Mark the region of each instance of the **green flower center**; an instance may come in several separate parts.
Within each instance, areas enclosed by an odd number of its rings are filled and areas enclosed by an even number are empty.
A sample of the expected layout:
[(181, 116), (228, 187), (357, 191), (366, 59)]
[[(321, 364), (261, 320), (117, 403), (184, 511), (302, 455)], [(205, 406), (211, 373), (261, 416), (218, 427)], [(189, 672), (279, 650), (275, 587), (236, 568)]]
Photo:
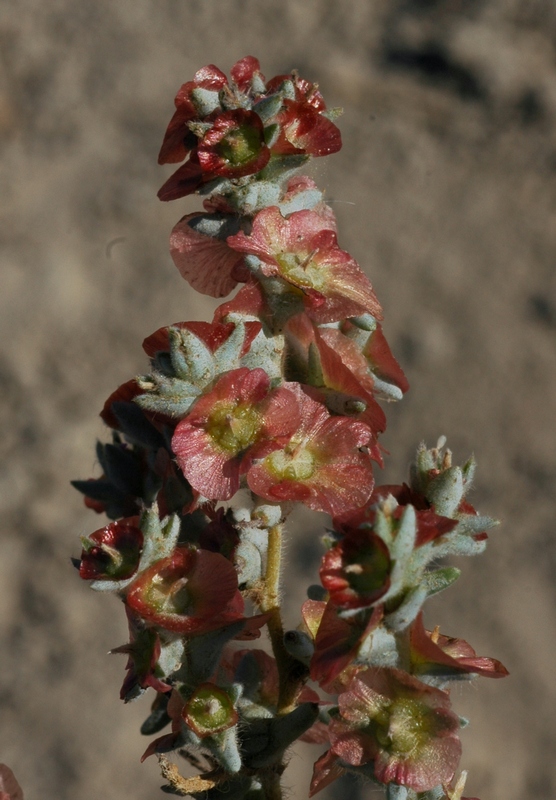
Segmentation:
[(210, 416), (207, 428), (208, 434), (219, 447), (231, 456), (235, 456), (245, 450), (255, 442), (263, 426), (260, 413), (249, 404), (245, 403), (240, 403), (236, 405), (223, 404), (216, 408)]
[(390, 571), (390, 561), (387, 553), (371, 541), (366, 548), (352, 554), (353, 563), (348, 563), (344, 568), (350, 587), (359, 595), (371, 594), (384, 586)]
[(184, 576), (175, 580), (169, 580), (162, 575), (155, 575), (151, 581), (146, 592), (146, 600), (149, 606), (155, 608), (158, 613), (163, 613), (183, 615), (187, 615), (192, 603), (192, 599), (187, 587), (188, 582), (188, 578)]
[(265, 461), (268, 469), (275, 478), (280, 481), (287, 480), (301, 482), (308, 480), (313, 476), (317, 465), (315, 458), (307, 448), (298, 447), (291, 453), (286, 450), (278, 450), (269, 455)]
[(323, 293), (327, 285), (327, 276), (320, 266), (313, 262), (315, 251), (310, 252), (282, 253), (275, 256), (277, 262), (281, 273), (284, 278), (304, 288), (309, 288)]
[(387, 750), (402, 756), (407, 756), (421, 749), (435, 735), (434, 716), (433, 711), (423, 703), (409, 698), (401, 698), (392, 702), (387, 714), (383, 714), (374, 720), (379, 726), (377, 733), (377, 738), (382, 746)]
[(233, 703), (227, 692), (214, 685), (206, 685), (198, 688), (186, 705), (184, 716), (187, 723), (198, 735), (202, 737), (217, 733), (234, 725), (237, 720), (237, 713), (234, 708)]
[(258, 154), (261, 149), (262, 144), (259, 131), (248, 124), (232, 130), (214, 147), (220, 156), (233, 166), (241, 166), (253, 160)]

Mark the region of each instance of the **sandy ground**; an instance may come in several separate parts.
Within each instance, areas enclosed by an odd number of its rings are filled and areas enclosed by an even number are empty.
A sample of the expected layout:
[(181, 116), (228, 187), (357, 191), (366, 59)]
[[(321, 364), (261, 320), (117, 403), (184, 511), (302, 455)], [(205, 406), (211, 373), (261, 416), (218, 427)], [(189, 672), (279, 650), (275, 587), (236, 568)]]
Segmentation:
[[(157, 152), (177, 87), (210, 61), (225, 69), (248, 52), (259, 56), (267, 76), (298, 67), (302, 75), (319, 82), (329, 105), (343, 105), (343, 151), (314, 170), (339, 215), (340, 243), (358, 259), (372, 279), (386, 312), (386, 333), (413, 386), (407, 398), (389, 412), (387, 481), (401, 480), (416, 444), (445, 433), (459, 461), (474, 451), (480, 466), (473, 501), (480, 510), (504, 520), (483, 557), (467, 562), (458, 586), (428, 607), (427, 622), (468, 639), (481, 654), (499, 657), (511, 671), (511, 677), (455, 690), (454, 705), (473, 722), (464, 735), (464, 766), (471, 770), (467, 794), (491, 800), (556, 797), (554, 642), (556, 637), (554, 521), (555, 513), (556, 247), (556, 5), (550, 0), (115, 0), (2, 0), (0, 8), (1, 279), (0, 512), (1, 760), (12, 765), (30, 800), (76, 800), (162, 797), (156, 762), (137, 763), (146, 741), (137, 733), (149, 702), (123, 706), (117, 698), (125, 661), (105, 653), (126, 640), (124, 618), (115, 600), (90, 593), (68, 564), (79, 551), (78, 538), (101, 524), (67, 482), (98, 474), (92, 445), (105, 434), (97, 414), (106, 396), (121, 382), (145, 368), (140, 341), (157, 327), (183, 319), (208, 319), (215, 303), (195, 297), (178, 275), (167, 252), (167, 237), (174, 222), (199, 201), (159, 204), (155, 193), (169, 172), (156, 166)], [(306, 580), (317, 567), (311, 560), (321, 521), (304, 517), (301, 531), (292, 534), (287, 552)], [(306, 797), (310, 764), (319, 751), (294, 752), (287, 781), (294, 799)], [(369, 789), (344, 782), (326, 796), (354, 800), (374, 796)]]

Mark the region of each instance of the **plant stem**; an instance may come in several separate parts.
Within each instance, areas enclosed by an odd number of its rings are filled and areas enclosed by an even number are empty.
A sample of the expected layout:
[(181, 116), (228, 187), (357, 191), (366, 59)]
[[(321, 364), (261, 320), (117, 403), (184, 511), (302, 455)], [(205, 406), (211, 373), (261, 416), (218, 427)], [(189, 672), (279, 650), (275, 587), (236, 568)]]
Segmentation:
[(282, 533), (285, 525), (281, 522), (269, 529), (268, 536), (267, 566), (266, 570), (265, 583), (262, 605), (262, 610), (267, 611), (279, 607), (279, 597), (282, 545)]
[(282, 800), (282, 790), (280, 778), (283, 770), (279, 769), (277, 772), (267, 771), (260, 776), (263, 787), (265, 800)]
[(260, 604), (262, 611), (272, 613), (268, 623), (268, 628), (274, 655), (277, 665), (279, 677), (279, 689), (278, 714), (282, 715), (288, 713), (296, 707), (296, 698), (307, 677), (308, 672), (307, 668), (288, 653), (284, 645), (284, 631), (280, 612), (279, 599), (283, 523), (280, 523), (269, 529), (266, 576), (264, 589)]

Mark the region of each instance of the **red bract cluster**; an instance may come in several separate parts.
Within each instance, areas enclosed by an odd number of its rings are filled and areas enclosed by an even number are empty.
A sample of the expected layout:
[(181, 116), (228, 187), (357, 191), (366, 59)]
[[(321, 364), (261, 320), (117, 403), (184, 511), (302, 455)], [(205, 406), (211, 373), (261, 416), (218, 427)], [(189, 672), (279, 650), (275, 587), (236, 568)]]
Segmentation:
[(327, 219), (314, 211), (293, 212), (286, 220), (277, 207), (270, 207), (258, 213), (254, 219), (251, 235), (247, 236), (242, 232), (227, 239), (228, 245), (239, 252), (256, 257), (260, 263), (260, 273), (267, 278), (279, 278), (286, 286), (288, 291), (302, 295), (306, 312), (318, 323), (327, 323), (366, 313), (381, 316), (381, 309), (369, 281), (353, 258), (338, 247), (336, 236)]
[[(171, 730), (151, 742), (143, 756), (177, 750), (196, 764), (199, 747), (212, 768), (200, 778), (185, 779), (166, 769), (173, 794), (232, 798), (279, 797), (285, 751), (297, 739), (328, 746), (313, 769), (312, 795), (346, 772), (424, 799), (461, 800), (465, 775), (452, 784), (460, 755), (459, 718), (450, 710), (449, 681), (476, 676), (501, 677), (508, 673), (498, 660), (479, 657), (465, 641), (424, 630), (422, 603), (457, 580), (459, 569), (439, 565), (446, 556), (481, 553), (493, 520), (479, 516), (467, 500), (475, 462), (454, 466), (442, 440), (435, 449), (419, 448), (408, 484), (375, 486), (373, 465), (384, 463), (380, 437), (387, 425), (381, 401), (401, 400), (409, 385), (387, 342), (382, 325), (382, 310), (365, 270), (338, 243), (336, 218), (313, 180), (293, 173), (312, 157), (337, 152), (341, 136), (317, 86), (293, 73), (266, 80), (255, 57), (249, 56), (233, 65), (230, 78), (211, 64), (180, 88), (159, 155), (160, 164), (184, 162), (158, 192), (163, 201), (195, 193), (203, 195), (202, 210), (182, 216), (170, 235), (170, 252), (178, 271), (194, 290), (221, 299), (241, 285), (235, 296), (217, 306), (212, 322), (180, 321), (148, 335), (142, 346), (150, 361), (148, 372), (125, 382), (111, 394), (100, 413), (113, 438), (96, 449), (102, 477), (74, 482), (89, 507), (113, 520), (84, 540), (78, 573), (98, 591), (114, 591), (123, 601), (129, 625), (129, 642), (111, 651), (128, 655), (121, 697), (126, 702), (153, 688), (157, 697), (141, 731), (154, 735), (170, 724)], [(298, 628), (284, 633), (280, 609), (281, 537), (286, 517), (297, 502), (330, 516), (317, 585), (310, 586)], [(256, 639), (267, 625), (273, 656), (259, 649), (234, 649), (230, 641)]]
[(222, 72), (211, 64), (196, 73), (194, 80), (182, 85), (175, 99), (176, 110), (168, 126), (159, 156), (159, 163), (179, 163), (189, 156), (187, 161), (164, 185), (158, 194), (161, 200), (173, 200), (189, 194), (217, 178), (237, 179), (258, 173), (275, 157), (290, 155), (324, 156), (338, 151), (342, 145), (338, 128), (323, 113), (327, 110), (322, 97), (311, 84), (294, 76), (278, 76), (266, 84), (257, 60), (247, 56), (232, 67), (230, 83)]
[(299, 414), (293, 397), (287, 389), (270, 390), (269, 378), (262, 369), (250, 370), (243, 368), (228, 373), (219, 379), (212, 390), (197, 402), (188, 416), (178, 423), (172, 442), (172, 447), (183, 473), (193, 487), (209, 499), (226, 500), (233, 496), (239, 488), (240, 475), (246, 471), (253, 457), (252, 450), (258, 443), (260, 452), (275, 446), (283, 439), (288, 439), (299, 423)]
[[(171, 556), (156, 562), (139, 576), (127, 589), (126, 603), (140, 618), (165, 630), (182, 634), (195, 635), (223, 627), (243, 619), (244, 603), (237, 584), (237, 575), (231, 563), (218, 553), (182, 547), (177, 547)], [(248, 621), (255, 629), (264, 623), (264, 619), (251, 617)]]
[(371, 432), (368, 427), (356, 421), (331, 415), (322, 404), (312, 399), (298, 383), (286, 383), (282, 388), (270, 390), (268, 377), (263, 370), (243, 369), (231, 371), (216, 383), (213, 389), (197, 401), (190, 412), (176, 427), (172, 441), (172, 447), (182, 472), (194, 488), (209, 500), (228, 500), (239, 488), (241, 475), (245, 473), (250, 489), (264, 499), (276, 502), (295, 500), (303, 502), (314, 510), (326, 511), (332, 515), (359, 508), (369, 497), (374, 484), (369, 456), (361, 450), (369, 443)]
[(367, 669), (359, 672), (349, 682), (338, 698), (339, 714), (329, 724), (330, 751), (317, 762), (311, 788), (311, 795), (320, 790), (347, 768), (363, 766), (372, 762), (374, 775), (378, 782), (385, 784), (395, 783), (422, 792), (449, 781), (455, 772), (461, 753), (461, 746), (457, 733), (460, 726), (458, 718), (450, 709), (449, 695), (421, 682), (406, 673), (396, 669)]
[(251, 468), (247, 477), (249, 486), (253, 492), (270, 501), (296, 500), (303, 502), (314, 511), (324, 511), (332, 515), (341, 510), (360, 507), (369, 497), (373, 484), (372, 468), (368, 454), (362, 450), (369, 442), (370, 430), (364, 425), (345, 417), (341, 418), (330, 414), (325, 407), (307, 395), (299, 384), (287, 384), (297, 401), (298, 421), (295, 431), (284, 447), (274, 447), (270, 453)]

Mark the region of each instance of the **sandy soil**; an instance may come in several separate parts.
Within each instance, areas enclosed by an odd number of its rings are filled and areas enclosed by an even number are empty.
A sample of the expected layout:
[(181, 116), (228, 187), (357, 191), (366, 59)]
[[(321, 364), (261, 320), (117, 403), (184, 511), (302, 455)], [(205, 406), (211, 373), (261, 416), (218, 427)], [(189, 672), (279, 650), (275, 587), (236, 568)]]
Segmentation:
[[(183, 319), (208, 319), (215, 303), (195, 297), (178, 275), (166, 250), (170, 228), (197, 201), (160, 204), (155, 193), (169, 172), (156, 166), (156, 157), (176, 89), (202, 65), (213, 62), (226, 69), (244, 54), (258, 54), (268, 76), (295, 68), (319, 83), (329, 104), (343, 106), (344, 151), (314, 170), (339, 215), (340, 243), (357, 257), (372, 279), (386, 312), (386, 333), (413, 386), (405, 401), (389, 411), (387, 480), (401, 480), (416, 444), (445, 433), (459, 461), (474, 450), (479, 466), (474, 505), (503, 520), (485, 556), (462, 564), (465, 573), (455, 589), (430, 605), (426, 622), (468, 639), (481, 654), (497, 656), (510, 668), (511, 678), (456, 690), (454, 703), (473, 723), (464, 734), (464, 766), (471, 770), (467, 794), (491, 800), (556, 797), (554, 746), (556, 607), (554, 529), (555, 514), (556, 252), (556, 5), (549, 0), (145, 0), (2, 0), (0, 15), (1, 270), (0, 515), (1, 759), (13, 767), (30, 800), (149, 799), (160, 796), (157, 764), (137, 762), (145, 744), (137, 730), (149, 707), (146, 701), (124, 707), (117, 698), (125, 661), (105, 654), (126, 639), (124, 618), (115, 600), (90, 593), (71, 569), (68, 556), (79, 554), (79, 537), (97, 528), (100, 520), (85, 508), (67, 481), (98, 474), (93, 449), (95, 438), (105, 435), (96, 415), (107, 395), (122, 381), (144, 369), (141, 340), (159, 326)], [(317, 567), (311, 560), (321, 520), (303, 518), (302, 531), (292, 535), (288, 553), (305, 578)], [(292, 798), (306, 798), (308, 766), (317, 753), (305, 748), (293, 755), (288, 779)], [(326, 796), (368, 798), (371, 791), (345, 782)]]

